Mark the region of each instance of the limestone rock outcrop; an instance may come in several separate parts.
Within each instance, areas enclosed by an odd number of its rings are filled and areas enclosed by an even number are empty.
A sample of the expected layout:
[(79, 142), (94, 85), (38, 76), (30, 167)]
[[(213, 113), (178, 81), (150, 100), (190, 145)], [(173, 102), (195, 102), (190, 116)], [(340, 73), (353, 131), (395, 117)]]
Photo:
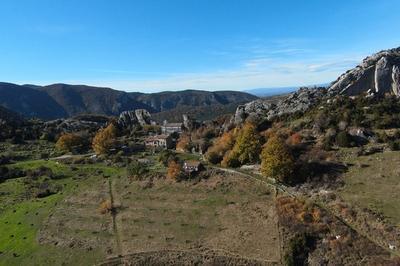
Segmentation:
[(257, 121), (268, 120), (270, 121), (280, 116), (284, 115), (293, 114), (299, 112), (305, 112), (320, 101), (326, 93), (325, 88), (302, 88), (295, 92), (290, 94), (286, 97), (280, 100), (275, 103), (268, 100), (259, 99), (243, 105), (238, 106), (231, 122), (237, 125), (244, 123), (247, 120)]
[(131, 128), (138, 125), (144, 126), (145, 125), (150, 125), (151, 123), (151, 116), (149, 112), (147, 110), (143, 109), (137, 109), (135, 110), (129, 111), (125, 111), (121, 113), (118, 119), (118, 125), (123, 128)]
[(329, 92), (331, 95), (340, 94), (351, 96), (359, 95), (363, 93), (370, 96), (375, 95), (393, 94), (400, 97), (399, 91), (400, 77), (400, 47), (398, 48), (382, 51), (364, 59), (362, 63), (353, 69), (348, 71), (340, 76), (329, 88)]
[(392, 73), (392, 79), (393, 81), (392, 86), (392, 90), (394, 94), (398, 97), (400, 97), (400, 66), (393, 66)]

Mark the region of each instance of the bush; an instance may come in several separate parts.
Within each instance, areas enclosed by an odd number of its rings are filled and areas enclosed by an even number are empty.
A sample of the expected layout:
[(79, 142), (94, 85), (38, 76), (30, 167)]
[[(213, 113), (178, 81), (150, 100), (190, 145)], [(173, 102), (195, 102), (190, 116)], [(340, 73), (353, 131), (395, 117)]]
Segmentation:
[(389, 138), (387, 134), (384, 132), (379, 132), (377, 135), (377, 142), (380, 143), (387, 143), (389, 142)]
[(315, 239), (311, 236), (307, 234), (303, 233), (302, 234), (298, 234), (290, 240), (289, 246), (287, 252), (284, 257), (285, 265), (291, 266), (300, 265), (306, 265), (308, 255), (312, 250), (314, 246), (315, 242)]
[(241, 163), (240, 162), (238, 158), (238, 155), (233, 152), (234, 151), (230, 151), (226, 153), (221, 163), (222, 166), (225, 167), (231, 167), (235, 168), (240, 166)]
[(208, 152), (207, 152), (205, 156), (207, 160), (208, 161), (213, 164), (217, 164), (221, 162), (223, 159), (223, 157), (215, 151), (210, 151)]
[(351, 137), (347, 132), (343, 131), (342, 131), (338, 133), (336, 137), (336, 144), (340, 147), (350, 147), (351, 145)]
[(271, 136), (263, 148), (261, 155), (261, 170), (264, 176), (274, 178), (280, 181), (288, 184), (291, 180), (295, 164), (294, 165), (294, 160), (290, 150), (286, 144), (283, 139), (276, 136)]
[(105, 200), (102, 202), (101, 203), (99, 207), (99, 210), (101, 214), (104, 214), (112, 212), (113, 208), (112, 204), (110, 200)]
[(160, 152), (158, 156), (158, 161), (161, 162), (164, 166), (168, 166), (171, 161), (177, 161), (177, 157), (175, 153), (173, 151), (169, 150), (164, 150)]
[(86, 148), (87, 148), (88, 140), (83, 137), (79, 135), (70, 133), (68, 133), (61, 135), (61, 136), (58, 140), (55, 146), (58, 150), (65, 152), (80, 152)]
[(60, 185), (54, 185), (47, 182), (43, 182), (39, 184), (38, 189), (36, 193), (36, 197), (39, 198), (44, 198), (57, 193), (62, 189)]
[(107, 128), (102, 129), (97, 133), (92, 142), (92, 146), (94, 151), (98, 154), (105, 154), (109, 153), (111, 149), (115, 146), (117, 135), (117, 129), (114, 124), (111, 123), (111, 124), (106, 127)]
[(286, 143), (291, 146), (295, 146), (300, 144), (302, 142), (302, 138), (300, 134), (299, 133), (295, 133), (293, 134), (287, 139)]
[(400, 150), (400, 141), (389, 141), (388, 143), (389, 147), (392, 151), (396, 151)]
[(190, 136), (186, 134), (182, 134), (180, 137), (178, 142), (176, 146), (176, 150), (179, 151), (186, 152), (191, 151), (192, 146), (191, 142), (191, 138)]
[(168, 167), (167, 174), (167, 178), (172, 179), (170, 180), (178, 181), (182, 179), (183, 177), (183, 173), (181, 165), (178, 162), (174, 161), (170, 161)]
[(147, 166), (144, 164), (137, 161), (132, 161), (127, 167), (127, 174), (128, 178), (130, 178), (134, 180), (142, 180), (148, 172)]

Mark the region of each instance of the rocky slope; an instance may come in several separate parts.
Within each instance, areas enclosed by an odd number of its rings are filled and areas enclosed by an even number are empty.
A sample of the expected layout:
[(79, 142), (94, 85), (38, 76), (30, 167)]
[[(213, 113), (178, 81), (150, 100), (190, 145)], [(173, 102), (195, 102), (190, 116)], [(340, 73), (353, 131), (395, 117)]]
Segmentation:
[(102, 127), (106, 126), (109, 121), (109, 117), (96, 115), (80, 115), (82, 116), (77, 116), (65, 119), (59, 119), (43, 122), (39, 122), (36, 126), (44, 133), (55, 135), (66, 133), (81, 132), (85, 132), (92, 133), (97, 131)]
[(231, 122), (237, 125), (243, 123), (246, 119), (259, 120), (271, 120), (280, 116), (305, 111), (319, 102), (326, 96), (326, 100), (336, 95), (357, 96), (355, 95), (381, 96), (387, 94), (392, 94), (400, 97), (400, 47), (398, 48), (382, 51), (375, 54), (364, 59), (360, 65), (353, 69), (348, 71), (340, 76), (327, 90), (323, 88), (309, 89), (302, 89), (276, 102), (273, 102), (267, 99), (259, 99), (240, 106), (237, 108)]
[(329, 91), (330, 94), (342, 94), (352, 96), (364, 93), (368, 95), (383, 95), (386, 93), (390, 93), (400, 97), (400, 47), (395, 49), (385, 50), (377, 53), (364, 59), (362, 63), (355, 68), (343, 74), (330, 86)]
[(237, 125), (241, 124), (247, 120), (257, 121), (268, 120), (273, 120), (273, 119), (283, 115), (292, 114), (305, 111), (316, 104), (322, 99), (326, 92), (325, 88), (302, 88), (275, 102), (268, 99), (259, 99), (240, 106), (237, 108), (231, 122)]

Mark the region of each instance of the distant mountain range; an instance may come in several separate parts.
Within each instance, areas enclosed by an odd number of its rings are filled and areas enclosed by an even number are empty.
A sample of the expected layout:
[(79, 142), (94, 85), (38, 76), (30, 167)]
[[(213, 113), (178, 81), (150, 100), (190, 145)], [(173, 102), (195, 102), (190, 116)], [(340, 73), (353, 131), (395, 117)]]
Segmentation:
[[(245, 90), (246, 93), (249, 93), (259, 97), (266, 97), (278, 95), (285, 94), (297, 91), (301, 86), (293, 86), (291, 87), (282, 87), (264, 88), (260, 88)], [(331, 84), (328, 83), (324, 83), (326, 84), (320, 84), (309, 86), (306, 87), (311, 87), (315, 86), (320, 87), (327, 87)]]
[(75, 116), (81, 114), (119, 115), (123, 111), (141, 108), (145, 109), (152, 113), (164, 112), (178, 108), (199, 107), (205, 107), (210, 106), (210, 111), (217, 107), (248, 102), (257, 99), (257, 97), (248, 93), (233, 91), (219, 91), (215, 92), (191, 90), (171, 92), (150, 93), (152, 94), (134, 92), (130, 93), (109, 88), (96, 87), (81, 85), (55, 84), (46, 86), (26, 85), (18, 85), (10, 83), (0, 83), (0, 105), (20, 114), (26, 117), (36, 117), (44, 119), (52, 119)]

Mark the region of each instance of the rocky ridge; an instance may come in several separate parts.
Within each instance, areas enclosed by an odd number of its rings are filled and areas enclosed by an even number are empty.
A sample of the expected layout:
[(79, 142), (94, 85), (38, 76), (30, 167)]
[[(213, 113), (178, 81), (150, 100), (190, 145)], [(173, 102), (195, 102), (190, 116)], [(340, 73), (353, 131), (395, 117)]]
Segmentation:
[(266, 120), (270, 121), (280, 116), (300, 112), (304, 112), (321, 101), (322, 99), (327, 100), (337, 95), (356, 96), (360, 95), (373, 96), (382, 96), (386, 94), (394, 95), (400, 98), (400, 47), (379, 52), (364, 59), (362, 63), (353, 69), (348, 71), (340, 76), (327, 90), (324, 88), (303, 88), (291, 94), (275, 103), (267, 99), (258, 99), (243, 105), (239, 105), (231, 121), (234, 125), (239, 125), (248, 120), (259, 121)]
[(335, 82), (333, 82), (329, 89), (329, 95), (341, 94), (350, 96), (354, 96), (365, 93), (370, 96), (377, 95), (383, 95), (387, 93), (393, 94), (400, 98), (400, 47), (392, 49), (386, 50), (377, 53), (364, 59), (362, 63), (353, 69), (348, 71), (340, 76)]
[(236, 125), (242, 124), (247, 120), (257, 121), (266, 120), (270, 121), (280, 116), (305, 111), (316, 104), (322, 99), (326, 92), (325, 88), (302, 88), (295, 92), (290, 94), (276, 103), (263, 99), (259, 99), (240, 106), (237, 109), (231, 121)]
[(43, 132), (57, 134), (63, 133), (82, 132), (95, 132), (106, 125), (109, 121), (109, 118), (105, 116), (85, 115), (78, 116), (71, 118), (63, 119), (59, 119), (48, 121), (43, 123), (42, 128)]

